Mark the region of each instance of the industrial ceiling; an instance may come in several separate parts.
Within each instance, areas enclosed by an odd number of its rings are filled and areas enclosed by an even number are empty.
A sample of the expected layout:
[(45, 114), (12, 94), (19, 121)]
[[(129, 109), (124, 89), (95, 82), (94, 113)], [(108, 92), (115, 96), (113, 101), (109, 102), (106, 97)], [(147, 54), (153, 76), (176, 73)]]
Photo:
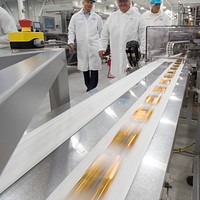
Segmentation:
[[(186, 6), (190, 5), (192, 7), (197, 5), (200, 6), (200, 1), (198, 0), (162, 0), (163, 2), (163, 10), (168, 10), (172, 11), (173, 14), (177, 14), (178, 12), (179, 3), (180, 4), (182, 4)], [(149, 0), (132, 0), (132, 2), (139, 10), (142, 13), (147, 10), (149, 9)], [(22, 0), (25, 1), (35, 3), (45, 3), (43, 2), (50, 3), (62, 3), (60, 4), (67, 2), (73, 2), (75, 1), (67, 0)], [(112, 3), (114, 7), (117, 8), (116, 5), (116, 0), (97, 0), (98, 5), (99, 4), (103, 4), (110, 8), (110, 6)], [(9, 2), (14, 1), (12, 0), (0, 0), (0, 3)], [(80, 2), (82, 0), (75, 0)]]
[[(173, 12), (174, 14), (178, 13), (178, 10), (179, 4), (184, 4), (186, 6), (190, 5), (192, 7), (198, 5), (198, 6), (200, 5), (200, 1), (198, 0), (162, 0), (163, 2), (164, 10), (169, 10)], [(142, 6), (144, 8), (144, 10), (140, 10), (142, 12), (149, 9), (149, 0), (132, 0), (133, 5), (134, 4), (138, 4), (135, 6), (138, 7), (140, 9), (141, 9)], [(109, 6), (111, 5), (109, 4), (115, 4), (116, 1), (114, 0), (101, 0), (102, 2), (103, 3), (104, 3)]]

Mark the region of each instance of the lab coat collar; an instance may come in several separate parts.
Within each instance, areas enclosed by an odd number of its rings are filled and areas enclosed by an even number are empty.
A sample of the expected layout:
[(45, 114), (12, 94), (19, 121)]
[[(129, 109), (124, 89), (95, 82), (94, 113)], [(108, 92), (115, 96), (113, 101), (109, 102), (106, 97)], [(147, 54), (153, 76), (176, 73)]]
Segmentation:
[(158, 13), (152, 13), (150, 10), (150, 15), (155, 16), (157, 16), (161, 14), (161, 13), (160, 9)]
[(84, 13), (83, 8), (78, 12), (82, 14)]
[[(82, 14), (84, 14), (84, 12), (83, 7), (79, 12)], [(95, 12), (91, 10), (90, 12), (90, 16), (91, 15)]]
[(126, 12), (125, 13), (120, 10), (119, 9), (120, 14), (125, 14), (129, 15), (131, 12), (131, 8)]
[[(90, 21), (96, 19), (95, 14), (95, 12), (93, 11), (91, 11), (89, 16), (87, 20)], [(79, 11), (79, 15), (80, 13), (83, 17), (84, 15), (84, 11), (83, 8)], [(84, 18), (85, 18), (86, 17), (84, 17)]]

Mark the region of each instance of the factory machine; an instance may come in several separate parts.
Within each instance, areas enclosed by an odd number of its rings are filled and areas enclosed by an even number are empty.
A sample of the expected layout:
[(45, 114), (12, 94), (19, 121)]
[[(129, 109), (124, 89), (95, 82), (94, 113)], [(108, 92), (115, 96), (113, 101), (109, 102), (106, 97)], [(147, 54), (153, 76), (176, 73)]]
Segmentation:
[[(0, 199), (25, 199), (29, 200), (42, 199), (54, 200), (79, 199), (101, 199), (108, 200), (112, 199), (123, 200), (135, 199), (139, 200), (160, 199), (163, 190), (167, 168), (169, 163), (180, 112), (187, 89), (190, 71), (194, 70), (196, 75), (192, 91), (198, 94), (199, 40), (199, 27), (188, 28), (180, 27), (149, 27), (147, 33), (147, 64), (134, 72), (99, 91), (95, 90), (84, 95), (82, 100), (55, 117), (48, 120), (40, 126), (32, 130), (27, 129), (8, 161), (1, 169), (0, 184)], [(1, 91), (0, 101), (6, 101), (6, 92), (10, 88), (5, 88), (5, 91)], [(0, 70), (0, 81), (4, 81), (1, 74), (6, 72)], [(151, 32), (156, 38), (150, 37)], [(20, 87), (16, 87), (16, 93)], [(18, 84), (13, 81), (13, 85)], [(196, 183), (200, 180), (195, 179)], [(199, 195), (197, 190), (196, 195)]]
[(44, 47), (43, 43), (44, 39), (44, 35), (43, 32), (32, 32), (31, 29), (32, 21), (28, 19), (22, 19), (18, 21), (22, 29), (21, 32), (9, 32), (9, 37), (10, 45), (11, 49), (27, 49)]

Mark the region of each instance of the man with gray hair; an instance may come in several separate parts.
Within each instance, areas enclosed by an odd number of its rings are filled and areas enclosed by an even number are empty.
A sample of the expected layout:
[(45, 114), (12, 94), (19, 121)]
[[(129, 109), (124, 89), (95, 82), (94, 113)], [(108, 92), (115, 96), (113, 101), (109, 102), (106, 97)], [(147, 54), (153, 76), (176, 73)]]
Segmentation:
[(95, 0), (84, 0), (82, 1), (83, 5), (83, 8), (77, 13), (72, 16), (68, 29), (69, 30), (68, 35), (68, 43), (73, 49), (74, 47), (74, 43), (76, 39), (77, 46), (78, 68), (81, 71), (83, 71), (84, 78), (85, 84), (87, 88), (87, 92), (91, 90), (97, 86), (98, 82), (98, 72), (101, 68), (101, 61), (98, 55), (99, 43), (100, 34), (102, 30), (103, 24), (101, 17), (94, 12), (92, 10)]
[(101, 35), (100, 42), (99, 56), (102, 58), (108, 44), (108, 40), (110, 43), (111, 53), (112, 57), (111, 66), (111, 74), (117, 78), (119, 78), (126, 75), (126, 69), (128, 65), (128, 60), (126, 54), (126, 46), (127, 42), (134, 40), (139, 42), (141, 54), (144, 55), (145, 51), (145, 25), (140, 13), (134, 9), (131, 8), (131, 0), (117, 0), (117, 4), (119, 8), (118, 10), (110, 15), (106, 21)]

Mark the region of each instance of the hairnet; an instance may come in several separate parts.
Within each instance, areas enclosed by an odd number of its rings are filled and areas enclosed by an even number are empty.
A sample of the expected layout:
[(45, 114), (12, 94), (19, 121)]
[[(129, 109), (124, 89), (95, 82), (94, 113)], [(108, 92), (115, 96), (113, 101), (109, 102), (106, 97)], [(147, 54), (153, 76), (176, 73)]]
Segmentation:
[(161, 4), (162, 2), (162, 0), (150, 0), (150, 3), (153, 4)]

